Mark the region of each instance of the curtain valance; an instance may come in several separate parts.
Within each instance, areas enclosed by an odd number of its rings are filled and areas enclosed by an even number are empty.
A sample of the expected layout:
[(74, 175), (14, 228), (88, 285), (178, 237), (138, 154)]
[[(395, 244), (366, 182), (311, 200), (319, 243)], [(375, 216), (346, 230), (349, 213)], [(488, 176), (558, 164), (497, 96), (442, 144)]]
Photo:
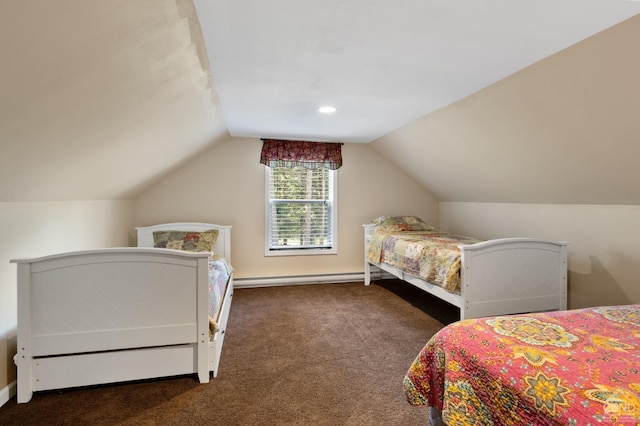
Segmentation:
[(268, 139), (263, 139), (263, 145), (260, 162), (269, 167), (290, 167), (301, 166), (309, 169), (326, 168), (333, 170), (340, 168), (342, 164), (341, 143), (296, 141)]

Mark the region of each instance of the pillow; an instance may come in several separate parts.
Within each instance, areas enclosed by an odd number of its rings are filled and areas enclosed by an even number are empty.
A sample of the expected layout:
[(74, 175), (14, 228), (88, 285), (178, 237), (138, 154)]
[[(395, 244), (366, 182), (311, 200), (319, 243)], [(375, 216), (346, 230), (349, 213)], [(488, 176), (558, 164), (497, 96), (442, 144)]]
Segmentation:
[(390, 232), (413, 231), (432, 231), (436, 229), (433, 226), (429, 225), (419, 218), (414, 216), (381, 216), (374, 219), (373, 222), (380, 228)]
[(182, 231), (175, 231), (171, 230), (165, 231), (157, 231), (153, 232), (154, 243), (154, 247), (181, 250), (195, 252), (209, 252), (213, 254), (219, 231), (215, 229), (202, 232)]

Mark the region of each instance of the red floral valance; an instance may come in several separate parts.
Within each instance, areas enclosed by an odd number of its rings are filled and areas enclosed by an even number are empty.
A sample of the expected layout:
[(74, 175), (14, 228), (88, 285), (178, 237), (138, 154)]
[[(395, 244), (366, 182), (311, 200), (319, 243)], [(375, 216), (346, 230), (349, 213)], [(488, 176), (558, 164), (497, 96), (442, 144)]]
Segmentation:
[(341, 143), (317, 142), (295, 141), (267, 139), (263, 139), (263, 145), (260, 162), (269, 167), (290, 167), (301, 166), (309, 169), (326, 168), (333, 170), (340, 168), (342, 164)]

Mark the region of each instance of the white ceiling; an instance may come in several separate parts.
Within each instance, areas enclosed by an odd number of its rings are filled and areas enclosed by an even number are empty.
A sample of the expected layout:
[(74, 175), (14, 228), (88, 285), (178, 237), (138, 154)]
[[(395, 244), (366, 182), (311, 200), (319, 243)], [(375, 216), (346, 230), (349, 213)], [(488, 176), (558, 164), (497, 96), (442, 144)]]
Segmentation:
[[(333, 0), (194, 0), (225, 122), (231, 136), (357, 142), (369, 142), (416, 119), (467, 96), (523, 68), (640, 12), (640, 3), (626, 0), (541, 0), (531, 1), (495, 0)], [(331, 116), (318, 114), (317, 108), (324, 104), (334, 105), (339, 110)]]

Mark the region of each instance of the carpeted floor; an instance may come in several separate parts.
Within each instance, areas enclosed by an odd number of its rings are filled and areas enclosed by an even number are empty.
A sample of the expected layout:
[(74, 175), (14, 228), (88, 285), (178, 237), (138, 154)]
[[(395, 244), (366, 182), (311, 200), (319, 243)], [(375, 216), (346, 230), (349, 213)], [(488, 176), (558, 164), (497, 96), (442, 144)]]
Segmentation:
[(291, 286), (236, 290), (224, 345), (219, 376), (207, 384), (199, 384), (194, 376), (163, 379), (79, 389), (36, 393), (30, 403), (17, 405), (13, 399), (0, 408), (0, 425), (86, 424), (205, 425), (417, 425), (428, 423), (426, 408), (407, 405), (402, 388), (402, 380), (407, 369), (428, 338), (445, 324), (457, 320), (458, 309), (399, 281), (388, 280), (366, 287), (361, 283)]

